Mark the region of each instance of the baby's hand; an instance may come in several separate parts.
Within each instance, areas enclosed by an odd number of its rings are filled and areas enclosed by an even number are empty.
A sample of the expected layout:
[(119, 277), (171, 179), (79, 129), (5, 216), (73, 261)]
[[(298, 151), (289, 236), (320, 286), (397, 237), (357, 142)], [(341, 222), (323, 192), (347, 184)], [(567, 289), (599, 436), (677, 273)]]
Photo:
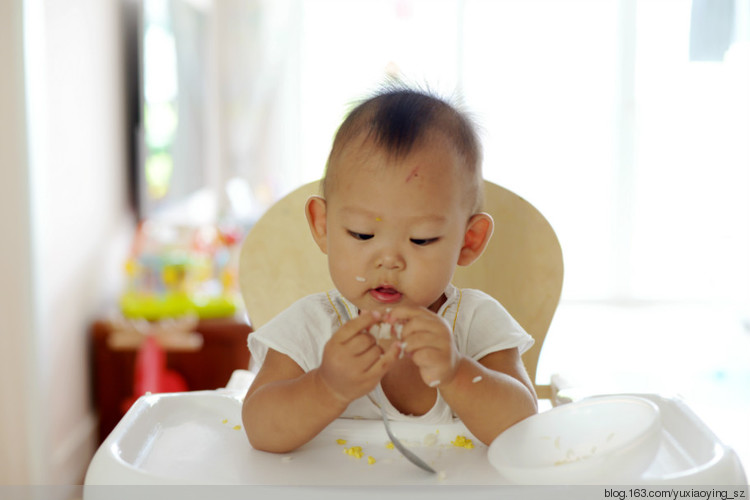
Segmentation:
[(384, 352), (375, 339), (368, 331), (371, 326), (379, 323), (383, 319), (378, 312), (362, 312), (359, 316), (345, 323), (329, 340), (325, 346), (321, 365), (318, 370), (322, 380), (336, 397), (347, 404), (352, 401), (372, 391), (399, 355), (400, 345), (394, 343)]
[(404, 324), (401, 334), (401, 340), (405, 354), (410, 356), (415, 365), (419, 368), (422, 379), (428, 386), (435, 387), (441, 384), (450, 382), (454, 377), (457, 369), (460, 356), (456, 349), (449, 325), (442, 317), (425, 308), (417, 307), (399, 307), (390, 312), (387, 318), (387, 322)]

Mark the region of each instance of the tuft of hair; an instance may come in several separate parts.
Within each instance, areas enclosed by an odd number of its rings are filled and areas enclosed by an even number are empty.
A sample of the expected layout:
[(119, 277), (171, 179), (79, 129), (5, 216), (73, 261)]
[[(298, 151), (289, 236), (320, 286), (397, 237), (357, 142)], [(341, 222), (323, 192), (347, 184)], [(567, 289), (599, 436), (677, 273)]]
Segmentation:
[[(431, 132), (439, 132), (452, 142), (458, 153), (464, 158), (467, 174), (481, 183), (481, 146), (475, 126), (468, 114), (460, 110), (458, 106), (428, 90), (409, 87), (395, 80), (382, 86), (372, 95), (358, 103), (346, 117), (336, 133), (328, 160), (323, 185), (324, 195), (326, 191), (326, 181), (332, 161), (349, 142), (365, 133), (365, 138), (372, 139), (376, 145), (396, 158), (404, 158)], [(478, 204), (482, 188), (478, 186)]]

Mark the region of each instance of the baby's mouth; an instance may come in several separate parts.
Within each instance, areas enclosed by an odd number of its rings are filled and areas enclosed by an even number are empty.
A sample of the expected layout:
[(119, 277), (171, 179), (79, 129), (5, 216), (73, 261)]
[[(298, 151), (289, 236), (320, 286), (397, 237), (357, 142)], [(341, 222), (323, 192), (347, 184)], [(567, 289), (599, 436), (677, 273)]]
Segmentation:
[(394, 288), (390, 286), (382, 286), (370, 290), (370, 294), (373, 298), (379, 302), (383, 303), (390, 304), (397, 302), (401, 299), (402, 295), (399, 291)]

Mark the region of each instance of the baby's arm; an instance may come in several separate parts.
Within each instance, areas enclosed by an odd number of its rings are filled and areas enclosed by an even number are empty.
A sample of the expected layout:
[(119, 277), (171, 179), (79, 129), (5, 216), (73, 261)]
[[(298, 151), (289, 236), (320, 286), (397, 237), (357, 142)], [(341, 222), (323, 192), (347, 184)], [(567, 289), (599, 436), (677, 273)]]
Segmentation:
[(444, 319), (424, 308), (397, 308), (391, 314), (388, 321), (404, 323), (402, 340), (406, 346), (405, 351), (419, 369), (424, 383), (439, 388), (441, 395), (458, 416), (477, 438), (488, 444), (501, 432), (514, 423), (537, 412), (537, 407), (535, 391), (524, 368), (517, 348), (503, 350), (491, 353), (477, 361), (463, 355), (457, 351), (449, 328)]
[(517, 422), (537, 412), (537, 401), (533, 386), (524, 368), (517, 348), (490, 353), (478, 362), (464, 356), (459, 359), (454, 377), (449, 383), (439, 385), (439, 389), (444, 399), (475, 436), (486, 444), (490, 444), (501, 432)]
[(290, 357), (270, 349), (262, 366), (245, 398), (242, 411), (243, 422), (250, 443), (257, 449), (274, 452), (285, 452), (293, 450), (310, 440), (344, 411), (350, 402), (370, 392), (397, 358), (400, 346), (394, 345), (384, 354), (374, 339), (366, 330), (380, 321), (380, 316), (373, 313), (363, 313), (340, 328), (326, 344), (321, 366), (306, 373)]

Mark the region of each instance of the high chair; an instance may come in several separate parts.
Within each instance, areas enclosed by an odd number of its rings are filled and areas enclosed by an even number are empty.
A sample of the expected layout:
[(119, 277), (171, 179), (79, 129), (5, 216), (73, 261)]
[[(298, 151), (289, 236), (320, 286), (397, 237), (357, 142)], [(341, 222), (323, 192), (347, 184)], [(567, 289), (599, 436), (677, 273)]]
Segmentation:
[[(409, 422), (392, 422), (393, 434), (418, 446), (431, 438), (430, 445), (420, 446), (419, 455), (442, 474), (427, 474), (399, 459), (400, 455), (386, 447), (387, 438), (381, 420), (337, 418), (306, 444), (289, 454), (279, 455), (251, 449), (242, 427), (241, 404), (253, 373), (243, 370), (235, 372), (226, 388), (210, 391), (147, 395), (140, 398), (101, 445), (89, 467), (85, 481), (84, 500), (108, 499), (113, 490), (96, 485), (131, 484), (151, 485), (228, 484), (292, 486), (293, 495), (308, 498), (329, 498), (354, 491), (359, 498), (381, 498), (385, 490), (397, 495), (416, 486), (461, 485), (482, 485), (487, 496), (497, 496), (498, 491), (486, 489), (510, 483), (493, 462), (493, 448), (475, 440), (474, 450), (455, 446), (456, 436), (473, 436), (461, 421), (433, 426)], [(501, 187), (485, 181), (485, 210), (495, 219), (495, 233), (483, 256), (467, 268), (459, 268), (454, 277), (455, 286), (478, 288), (496, 297), (537, 342), (522, 358), (532, 381), (536, 381), (537, 360), (560, 296), (563, 273), (561, 250), (554, 232), (543, 216), (525, 200)], [(239, 279), (249, 317), (256, 329), (302, 296), (332, 289), (326, 259), (310, 235), (303, 209), (306, 199), (318, 191), (318, 181), (304, 185), (272, 206), (248, 234), (241, 250)], [(659, 439), (649, 441), (657, 455), (644, 461), (645, 472), (614, 484), (665, 485), (747, 485), (747, 481), (736, 453), (718, 439), (682, 401), (653, 394), (636, 396), (659, 408)], [(556, 449), (560, 439), (547, 435), (545, 439), (528, 439), (518, 448), (547, 446), (544, 453), (530, 453), (556, 467), (565, 448)], [(438, 487), (429, 491), (430, 497), (455, 497), (455, 489)], [(555, 398), (554, 390), (547, 384), (535, 385), (540, 398)], [(369, 458), (360, 460), (344, 452), (347, 446), (358, 446)], [(604, 484), (597, 475), (588, 475), (585, 484)], [(601, 460), (573, 462), (572, 467), (600, 464)], [(553, 408), (549, 412), (579, 408), (574, 403)], [(559, 489), (546, 496), (559, 496)], [(609, 419), (598, 420), (612, 426)]]
[[(541, 349), (560, 297), (563, 277), (563, 262), (561, 248), (554, 231), (543, 215), (528, 202), (514, 193), (489, 181), (484, 181), (484, 209), (495, 221), (494, 233), (483, 255), (471, 265), (457, 268), (453, 281), (457, 287), (480, 289), (498, 300), (536, 341), (523, 356), (524, 364), (540, 398), (552, 397), (549, 383), (536, 384), (536, 372)], [(239, 282), (249, 318), (255, 328), (261, 326), (296, 300), (310, 294), (332, 289), (326, 258), (312, 239), (303, 210), (306, 200), (312, 195), (319, 194), (319, 180), (302, 186), (289, 194), (275, 204), (258, 220), (245, 239), (240, 253)]]

